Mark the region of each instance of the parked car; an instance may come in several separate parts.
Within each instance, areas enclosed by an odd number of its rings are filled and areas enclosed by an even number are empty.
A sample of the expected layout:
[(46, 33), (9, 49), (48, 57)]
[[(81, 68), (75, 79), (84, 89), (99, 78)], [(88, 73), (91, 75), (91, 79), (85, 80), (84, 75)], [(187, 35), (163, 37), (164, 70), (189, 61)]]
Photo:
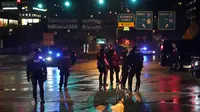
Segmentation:
[(195, 77), (200, 78), (200, 57), (192, 57), (191, 67), (190, 71), (192, 75), (197, 76)]

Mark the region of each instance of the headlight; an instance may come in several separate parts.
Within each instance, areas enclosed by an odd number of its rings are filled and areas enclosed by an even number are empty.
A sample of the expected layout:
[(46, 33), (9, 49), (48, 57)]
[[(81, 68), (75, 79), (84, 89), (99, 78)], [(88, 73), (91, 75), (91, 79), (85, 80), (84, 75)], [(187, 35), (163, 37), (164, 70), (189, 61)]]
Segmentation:
[(199, 62), (197, 60), (195, 63), (195, 66), (198, 66)]
[(53, 59), (51, 57), (47, 57), (46, 59), (47, 61), (51, 61)]
[(154, 51), (151, 53), (155, 54), (157, 52)]

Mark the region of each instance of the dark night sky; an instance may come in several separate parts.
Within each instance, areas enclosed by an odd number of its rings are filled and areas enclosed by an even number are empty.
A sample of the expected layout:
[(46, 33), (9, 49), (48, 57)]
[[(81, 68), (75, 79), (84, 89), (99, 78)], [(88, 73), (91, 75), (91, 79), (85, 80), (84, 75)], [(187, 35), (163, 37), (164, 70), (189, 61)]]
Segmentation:
[[(126, 3), (129, 4), (130, 7), (135, 7), (135, 6), (139, 9), (147, 8), (148, 9), (156, 9), (154, 10), (158, 9), (163, 10), (161, 9), (165, 10), (163, 9), (168, 9), (177, 3), (178, 0), (137, 0), (137, 3), (136, 4)], [(113, 10), (120, 9), (119, 7), (120, 3), (118, 2), (127, 2), (130, 0), (106, 0), (104, 1), (108, 2), (109, 6), (106, 6), (113, 9), (115, 9)], [(60, 3), (64, 1), (65, 0), (21, 0), (24, 1), (35, 1), (35, 2), (39, 1), (43, 1), (47, 3), (48, 2), (60, 2)], [(72, 0), (70, 1), (77, 2), (89, 1), (87, 2), (95, 1), (93, 0)], [(0, 0), (1, 1), (17, 1), (15, 0)], [(86, 6), (85, 8), (87, 8)], [(98, 0), (95, 0), (96, 1)]]
[[(177, 1), (179, 0), (138, 0), (136, 1), (138, 2), (134, 3), (129, 2), (132, 0), (105, 0), (105, 4), (104, 6), (100, 6), (98, 3), (98, 0), (68, 0), (72, 2), (72, 7), (71, 5), (70, 10), (65, 8), (63, 12), (61, 8), (54, 7), (53, 4), (55, 3), (64, 6), (64, 1), (66, 0), (28, 0), (30, 1), (34, 1), (35, 4), (39, 3), (42, 1), (43, 1), (45, 6), (45, 3), (48, 4), (48, 9), (50, 13), (55, 14), (64, 15), (69, 14), (69, 16), (77, 16), (77, 15), (81, 17), (90, 15), (97, 15), (98, 17), (98, 12), (100, 12), (106, 16), (108, 15), (110, 11), (120, 13), (124, 13), (126, 10), (127, 5), (128, 7), (128, 8), (131, 12), (135, 13), (137, 11), (152, 11), (155, 13), (157, 13), (159, 11), (171, 11), (169, 10), (177, 11)], [(124, 8), (124, 10), (121, 10), (121, 4), (123, 4)], [(3, 1), (17, 1), (15, 0), (0, 0)], [(27, 0), (23, 0), (21, 1), (25, 1)]]

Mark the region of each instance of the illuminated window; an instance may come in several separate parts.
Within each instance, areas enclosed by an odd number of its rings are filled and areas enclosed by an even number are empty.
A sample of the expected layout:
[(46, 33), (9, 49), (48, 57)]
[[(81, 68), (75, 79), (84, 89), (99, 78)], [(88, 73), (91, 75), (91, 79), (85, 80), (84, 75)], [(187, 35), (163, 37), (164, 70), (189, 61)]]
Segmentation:
[(0, 27), (3, 27), (3, 18), (0, 18)]
[(8, 19), (3, 19), (3, 26), (7, 26), (8, 24)]
[(39, 23), (41, 21), (38, 19), (33, 19), (33, 23)]
[(22, 25), (27, 25), (28, 23), (26, 19), (22, 19)]
[(14, 25), (18, 25), (18, 21), (16, 20), (14, 20)]
[(9, 20), (9, 24), (14, 24), (14, 20)]
[(25, 15), (28, 16), (28, 14)]
[(31, 16), (31, 14), (28, 15)]
[(25, 14), (22, 14), (22, 16), (25, 16)]
[(33, 20), (31, 19), (27, 19), (28, 24), (29, 23), (33, 23)]

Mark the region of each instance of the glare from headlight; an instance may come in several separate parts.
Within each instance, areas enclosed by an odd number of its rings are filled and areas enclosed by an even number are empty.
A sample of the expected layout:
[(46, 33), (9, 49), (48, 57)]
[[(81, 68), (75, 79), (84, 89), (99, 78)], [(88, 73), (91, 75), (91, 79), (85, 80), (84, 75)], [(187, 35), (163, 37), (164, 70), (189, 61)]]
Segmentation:
[(51, 61), (53, 59), (51, 57), (47, 57), (46, 59), (47, 61)]
[(199, 64), (197, 60), (195, 63), (195, 66), (199, 66), (197, 65)]
[(151, 53), (155, 54), (157, 52), (154, 51)]

